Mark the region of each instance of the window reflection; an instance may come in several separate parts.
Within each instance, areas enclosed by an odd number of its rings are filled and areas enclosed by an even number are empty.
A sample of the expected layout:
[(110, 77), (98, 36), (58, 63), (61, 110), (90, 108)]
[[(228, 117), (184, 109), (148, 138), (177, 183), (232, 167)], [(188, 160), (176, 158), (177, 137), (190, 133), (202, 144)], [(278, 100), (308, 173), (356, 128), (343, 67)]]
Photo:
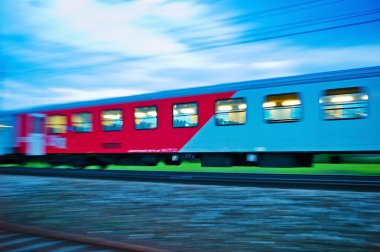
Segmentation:
[(223, 125), (236, 125), (245, 124), (246, 122), (246, 113), (247, 105), (244, 100), (243, 98), (236, 98), (238, 99), (234, 99), (220, 100), (216, 102), (216, 113), (215, 117), (216, 121), (216, 125), (222, 126)]
[(121, 110), (104, 110), (106, 111), (102, 111), (101, 116), (102, 130), (105, 131), (120, 131), (122, 128), (123, 123), (122, 112)]
[(270, 95), (266, 96), (266, 100), (263, 104), (264, 114), (264, 120), (271, 123), (274, 122), (287, 122), (296, 121), (300, 120), (301, 116), (301, 101), (299, 98), (297, 93), (287, 93), (289, 94), (284, 94)]
[(150, 107), (145, 107), (135, 108), (135, 114), (134, 112), (135, 122), (135, 128), (138, 129), (153, 129), (157, 128), (157, 107), (155, 106), (148, 106)]
[(77, 113), (72, 115), (72, 121), (73, 131), (78, 133), (91, 132), (92, 130), (92, 122), (91, 113)]
[(46, 121), (46, 125), (48, 133), (53, 134), (59, 134), (66, 133), (67, 120), (66, 116), (60, 115), (50, 115), (52, 116), (48, 116)]
[(324, 91), (324, 96), (320, 99), (320, 103), (322, 107), (324, 118), (328, 120), (351, 119), (355, 119), (364, 118), (368, 116), (368, 96), (362, 89), (358, 87), (353, 88), (333, 89)]
[(189, 103), (185, 104), (175, 104), (173, 107), (173, 127), (194, 127), (198, 125), (198, 104), (196, 103)]

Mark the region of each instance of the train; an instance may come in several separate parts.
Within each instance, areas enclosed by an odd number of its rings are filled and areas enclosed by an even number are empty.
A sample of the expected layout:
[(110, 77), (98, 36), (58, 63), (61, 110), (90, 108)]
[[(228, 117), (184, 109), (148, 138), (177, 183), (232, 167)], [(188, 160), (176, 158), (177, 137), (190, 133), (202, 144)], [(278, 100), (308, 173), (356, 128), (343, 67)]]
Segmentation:
[(81, 168), (91, 165), (97, 165), (103, 168), (110, 164), (123, 165), (155, 165), (159, 162), (164, 162), (168, 165), (178, 165), (184, 160), (199, 159), (203, 167), (227, 167), (236, 165), (270, 167), (311, 167), (314, 155), (324, 153), (380, 153), (380, 66), (369, 67), (257, 80), (167, 91), (124, 97), (43, 106), (35, 108), (3, 112), (0, 117), (0, 163), (21, 163), (27, 160), (40, 160), (52, 165), (70, 165)]

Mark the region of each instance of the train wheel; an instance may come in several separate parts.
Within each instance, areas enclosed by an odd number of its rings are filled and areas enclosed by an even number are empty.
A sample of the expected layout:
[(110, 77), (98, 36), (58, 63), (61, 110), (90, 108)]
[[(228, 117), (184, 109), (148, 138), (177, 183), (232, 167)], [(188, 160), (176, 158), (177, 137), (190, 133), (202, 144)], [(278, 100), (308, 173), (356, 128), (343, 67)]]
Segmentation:
[(101, 167), (99, 168), (103, 170), (107, 168), (108, 164), (106, 163), (99, 163), (97, 164)]
[(141, 162), (145, 165), (152, 166), (156, 166), (160, 160), (160, 158), (158, 156), (154, 155), (143, 155), (141, 158)]
[(79, 169), (84, 169), (88, 164), (89, 163), (87, 157), (83, 156), (74, 156), (71, 161), (72, 166), (73, 166)]

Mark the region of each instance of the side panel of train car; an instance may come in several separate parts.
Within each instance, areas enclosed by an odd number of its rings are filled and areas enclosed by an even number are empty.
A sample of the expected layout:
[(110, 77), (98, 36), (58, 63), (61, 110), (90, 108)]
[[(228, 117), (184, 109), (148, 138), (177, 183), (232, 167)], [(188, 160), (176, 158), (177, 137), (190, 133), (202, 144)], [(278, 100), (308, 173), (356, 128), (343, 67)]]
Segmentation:
[[(196, 152), (203, 153), (211, 151), (228, 153), (232, 151), (243, 153), (252, 153), (255, 160), (261, 159), (261, 165), (280, 166), (282, 165), (273, 159), (279, 159), (279, 162), (287, 163), (291, 166), (297, 163), (297, 155), (284, 155), (284, 153), (299, 153), (298, 157), (302, 159), (299, 165), (305, 165), (304, 159), (311, 159), (301, 153), (364, 153), (380, 151), (380, 114), (377, 110), (380, 106), (380, 77), (320, 83), (316, 85), (296, 85), (283, 87), (265, 88), (239, 91), (234, 94), (233, 98), (238, 99), (245, 98), (247, 109), (246, 121), (243, 125), (218, 126), (214, 120), (210, 120), (180, 151), (187, 152)], [(285, 95), (289, 97), (290, 93), (296, 95), (300, 104), (293, 105), (286, 108), (282, 106), (278, 108), (265, 108), (268, 97)], [(336, 100), (343, 99), (350, 100), (352, 96), (356, 96), (359, 101), (357, 105), (354, 101), (348, 101), (346, 105), (336, 105), (326, 106), (323, 102), (329, 90), (339, 92), (346, 91), (359, 93), (345, 93), (341, 95), (332, 95)], [(276, 117), (276, 111), (278, 120), (268, 120), (269, 116)], [(355, 116), (358, 112), (363, 114)], [(221, 156), (215, 156), (220, 160)], [(336, 117), (332, 117), (334, 112)]]
[(16, 118), (15, 116), (7, 115), (4, 115), (0, 116), (0, 156), (13, 153), (16, 143)]
[(227, 92), (216, 92), (221, 89), (209, 87), (205, 93), (197, 93), (189, 89), (188, 94), (177, 97), (174, 92), (171, 97), (150, 99), (102, 105), (78, 106), (73, 108), (35, 111), (18, 115), (19, 128), (17, 141), (19, 153), (35, 156), (51, 155), (85, 154), (95, 159), (111, 157), (117, 153), (117, 159), (128, 159), (152, 157), (154, 163), (163, 158), (171, 158), (175, 162), (181, 155), (190, 154), (200, 156), (204, 166), (228, 166), (234, 164), (258, 164), (262, 166), (310, 166), (313, 153), (357, 153), (380, 152), (380, 137), (378, 133), (380, 126), (380, 78), (377, 72), (366, 77), (336, 78), (332, 81), (321, 81), (317, 78), (313, 81), (275, 85), (243, 85), (229, 86)]
[[(233, 150), (237, 152), (328, 152), (336, 151), (345, 152), (368, 152), (380, 150), (380, 115), (378, 111), (380, 107), (380, 78), (371, 78), (367, 79), (350, 80), (321, 83), (317, 85), (296, 85), (283, 87), (267, 88), (240, 91), (235, 93), (233, 98), (244, 98), (247, 105), (247, 112), (246, 121), (243, 125), (220, 126), (216, 125), (215, 120), (211, 120), (180, 150), (186, 152), (206, 152), (210, 150), (222, 152), (229, 152)], [(345, 110), (353, 110), (357, 107), (363, 108), (363, 115), (355, 118), (327, 118), (325, 114), (328, 109), (322, 102), (325, 90), (341, 90), (359, 88), (363, 91), (359, 95), (366, 99), (358, 105), (353, 104)], [(266, 120), (265, 115), (267, 108), (263, 108), (265, 97), (284, 94), (297, 94), (300, 104), (287, 108), (281, 107), (277, 110), (289, 110), (289, 118), (281, 118), (277, 121)], [(345, 94), (342, 98), (350, 99), (349, 94)], [(297, 109), (292, 119), (290, 113)], [(346, 113), (339, 107), (340, 113)]]
[[(132, 103), (90, 107), (80, 108), (65, 110), (49, 111), (25, 115), (20, 117), (22, 127), (21, 127), (19, 140), (21, 153), (26, 153), (32, 155), (50, 154), (77, 153), (174, 153), (179, 151), (214, 114), (214, 103), (219, 99), (228, 99), (235, 93), (233, 92), (216, 94), (167, 99), (145, 101)], [(172, 109), (174, 104), (191, 104), (196, 103), (199, 110), (196, 126), (190, 127), (173, 127)], [(122, 126), (116, 130), (107, 130), (104, 121), (104, 116), (102, 124), (102, 113), (110, 111), (121, 111)], [(136, 108), (154, 108), (154, 114), (152, 114), (156, 121), (147, 127), (137, 128), (136, 121), (142, 119), (136, 117)], [(91, 114), (87, 123), (91, 125), (85, 130), (78, 131), (74, 128), (76, 114)], [(64, 118), (62, 121), (63, 127), (54, 127), (49, 131), (49, 124), (54, 124), (48, 119), (57, 116)], [(40, 141), (45, 138), (45, 142)], [(45, 144), (44, 148), (40, 147)]]

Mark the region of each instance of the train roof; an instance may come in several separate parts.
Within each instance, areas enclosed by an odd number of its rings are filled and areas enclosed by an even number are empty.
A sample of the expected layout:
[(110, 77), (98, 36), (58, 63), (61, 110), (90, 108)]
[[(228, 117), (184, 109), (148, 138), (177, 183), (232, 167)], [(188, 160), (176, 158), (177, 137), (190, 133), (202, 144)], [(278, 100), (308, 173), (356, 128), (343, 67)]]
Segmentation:
[(374, 77), (380, 76), (380, 66), (376, 66), (372, 67), (360, 68), (308, 74), (257, 80), (238, 82), (200, 87), (181, 89), (144, 94), (129, 96), (94, 100), (60, 104), (40, 106), (35, 108), (15, 110), (6, 112), (6, 114), (14, 114), (40, 112), (85, 107), (108, 105), (131, 102), (179, 97), (204, 94), (225, 92), (249, 89), (296, 85), (305, 84), (314, 84), (322, 82), (336, 81), (354, 79)]

